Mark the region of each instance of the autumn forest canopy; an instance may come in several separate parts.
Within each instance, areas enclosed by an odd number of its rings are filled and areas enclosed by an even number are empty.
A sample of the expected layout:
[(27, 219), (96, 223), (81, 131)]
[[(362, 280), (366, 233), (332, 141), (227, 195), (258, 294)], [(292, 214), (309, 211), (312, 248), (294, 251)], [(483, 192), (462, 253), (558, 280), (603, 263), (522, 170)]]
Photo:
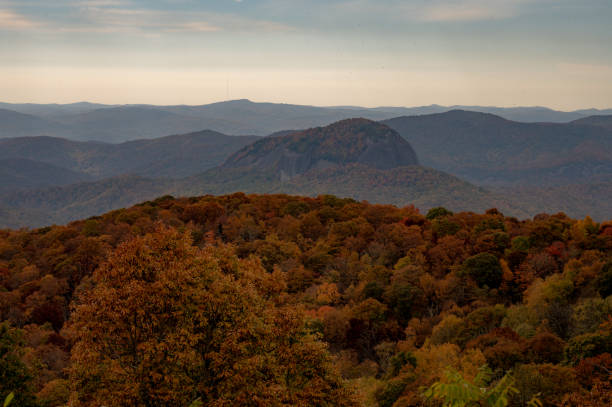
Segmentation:
[(573, 219), (561, 213), (520, 220), (492, 208), (482, 213), (454, 212), (439, 206), (421, 214), (414, 206), (376, 205), (330, 195), (311, 197), (237, 194), (188, 198), (164, 197), (62, 226), (0, 231), (0, 398), (15, 394), (10, 406), (396, 406), (603, 406), (612, 404), (612, 222)]

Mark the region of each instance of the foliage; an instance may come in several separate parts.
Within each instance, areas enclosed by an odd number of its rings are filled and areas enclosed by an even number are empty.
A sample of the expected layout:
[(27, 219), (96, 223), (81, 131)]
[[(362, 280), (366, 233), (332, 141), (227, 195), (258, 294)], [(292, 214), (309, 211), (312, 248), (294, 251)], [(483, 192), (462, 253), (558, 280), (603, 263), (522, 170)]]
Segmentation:
[(445, 371), (445, 380), (433, 384), (423, 393), (424, 397), (429, 400), (440, 400), (445, 407), (458, 407), (479, 406), (502, 407), (507, 406), (509, 402), (509, 396), (517, 391), (512, 385), (513, 381), (511, 377), (507, 375), (503, 377), (493, 385), (491, 386), (491, 380), (492, 372), (487, 368), (483, 366), (473, 381), (468, 381), (458, 372), (451, 370)]
[(499, 261), (495, 255), (488, 253), (480, 253), (468, 258), (464, 263), (463, 268), (464, 272), (475, 280), (479, 286), (487, 286), (490, 288), (498, 288), (502, 281), (502, 269)]
[(92, 277), (93, 289), (83, 293), (77, 300), (71, 326), (75, 339), (71, 380), (75, 384), (71, 402), (75, 405), (95, 405), (106, 404), (121, 406), (187, 405), (197, 398), (207, 405), (248, 405), (254, 401), (268, 405), (324, 404), (353, 405), (349, 394), (334, 375), (324, 346), (305, 330), (303, 323), (295, 311), (273, 306), (273, 299), (282, 287), (282, 281), (276, 281), (277, 276), (266, 274), (257, 261), (237, 259), (228, 248), (198, 250), (192, 246), (188, 238), (170, 230), (160, 230), (122, 245)]
[(436, 208), (431, 208), (427, 213), (426, 217), (428, 220), (432, 220), (441, 217), (449, 216), (453, 215), (453, 213), (445, 208), (443, 207), (434, 207)]
[(16, 400), (27, 395), (43, 406), (88, 405), (121, 396), (129, 403), (188, 405), (199, 397), (204, 406), (222, 402), (238, 404), (248, 398), (266, 404), (282, 403), (339, 404), (353, 402), (346, 380), (359, 387), (357, 393), (367, 404), (423, 405), (422, 389), (448, 381), (444, 372), (451, 367), (472, 385), (481, 365), (488, 364), (493, 371), (492, 388), (500, 377), (511, 376), (519, 393), (508, 396), (512, 405), (526, 405), (538, 392), (543, 402), (555, 405), (602, 405), (608, 388), (600, 366), (609, 370), (611, 297), (602, 297), (602, 282), (612, 255), (612, 235), (609, 223), (573, 220), (562, 214), (544, 215), (521, 221), (490, 210), (483, 214), (458, 212), (429, 220), (411, 206), (395, 207), (326, 196), (315, 198), (280, 195), (236, 195), (175, 198), (169, 196), (67, 225), (31, 230), (0, 230), (0, 319), (10, 325), (10, 358), (28, 378), (24, 389), (10, 388)]
[(612, 261), (605, 264), (602, 268), (601, 273), (599, 277), (597, 287), (598, 285), (598, 290), (602, 297), (606, 297), (612, 295)]
[(3, 404), (8, 405), (14, 399), (14, 405), (27, 407), (37, 405), (31, 388), (32, 375), (21, 359), (23, 355), (23, 337), (22, 332), (11, 328), (4, 322), (0, 326), (0, 400), (5, 400)]

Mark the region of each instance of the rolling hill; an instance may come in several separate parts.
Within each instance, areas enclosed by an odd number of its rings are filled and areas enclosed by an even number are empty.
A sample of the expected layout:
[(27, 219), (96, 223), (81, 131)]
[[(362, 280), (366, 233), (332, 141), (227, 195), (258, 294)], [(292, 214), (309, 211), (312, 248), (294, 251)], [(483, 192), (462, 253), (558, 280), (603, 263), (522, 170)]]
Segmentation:
[(30, 190), (11, 191), (3, 194), (0, 199), (0, 226), (5, 227), (41, 226), (52, 224), (61, 224), (82, 217), (86, 217), (133, 204), (141, 201), (155, 198), (173, 190), (173, 181), (161, 179), (152, 179), (133, 176), (119, 176), (92, 182), (87, 182), (69, 185)]
[(11, 110), (0, 108), (0, 138), (13, 137), (19, 137), (35, 135), (64, 135), (69, 133), (66, 127), (57, 122), (32, 115), (18, 112)]
[(588, 216), (598, 221), (611, 219), (612, 213), (612, 181), (608, 180), (601, 181), (540, 187), (520, 186), (487, 188), (500, 196), (505, 196), (513, 203), (532, 216), (539, 213), (555, 213), (562, 212), (570, 216), (581, 218)]
[(149, 177), (179, 178), (195, 174), (220, 164), (232, 153), (260, 138), (253, 136), (228, 136), (212, 131), (201, 131), (194, 133), (134, 141), (117, 144), (73, 141), (59, 138), (43, 137), (14, 138), (0, 140), (0, 159), (23, 159), (51, 165), (82, 174), (84, 180), (131, 174)]
[(519, 123), (490, 114), (457, 110), (438, 114), (395, 118), (382, 122), (397, 131), (413, 145), (423, 164), (455, 175), (480, 185), (558, 185), (595, 180), (600, 181), (612, 175), (612, 132), (602, 127), (573, 122), (565, 124), (543, 123)]
[(39, 188), (57, 185), (66, 185), (93, 180), (86, 174), (73, 171), (50, 164), (30, 160), (21, 158), (9, 158), (7, 159), (0, 159), (0, 191), (5, 191), (15, 189), (24, 189)]
[(118, 107), (103, 108), (70, 116), (66, 116), (59, 119), (65, 125), (70, 128), (75, 139), (82, 140), (94, 140), (115, 143), (119, 143), (129, 140), (157, 138), (171, 134), (180, 134), (202, 129), (220, 129), (227, 130), (229, 125), (223, 120), (202, 118), (195, 116), (185, 115), (164, 109), (151, 106), (122, 106)]
[(412, 204), (423, 210), (439, 206), (444, 206), (453, 210), (485, 210), (496, 206), (512, 216), (527, 217), (529, 213), (498, 194), (492, 193), (444, 172), (416, 165), (412, 165), (383, 170), (360, 164), (349, 164), (323, 169), (313, 169), (281, 182), (276, 171), (254, 169), (250, 167), (234, 168), (216, 168), (191, 178), (176, 190), (181, 195), (207, 194), (220, 195), (239, 191), (247, 193), (280, 193), (310, 196), (333, 195), (382, 204), (387, 203), (403, 206)]
[(608, 115), (595, 115), (576, 120), (571, 123), (581, 125), (589, 125), (593, 126), (602, 127), (612, 131), (612, 114)]

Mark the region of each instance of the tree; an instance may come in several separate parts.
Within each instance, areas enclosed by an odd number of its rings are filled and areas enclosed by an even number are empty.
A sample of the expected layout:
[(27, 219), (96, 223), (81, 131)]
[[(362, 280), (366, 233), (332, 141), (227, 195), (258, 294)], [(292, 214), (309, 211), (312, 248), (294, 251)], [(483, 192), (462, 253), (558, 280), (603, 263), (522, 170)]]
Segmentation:
[(597, 284), (598, 290), (602, 297), (604, 298), (608, 296), (612, 295), (612, 262), (608, 262), (602, 267), (601, 274), (598, 278)]
[(503, 273), (501, 265), (498, 259), (495, 255), (488, 253), (480, 253), (465, 260), (463, 264), (463, 271), (474, 279), (479, 286), (487, 286), (490, 288), (498, 288), (502, 281)]
[(564, 351), (566, 361), (572, 364), (575, 364), (584, 359), (592, 357), (605, 353), (612, 353), (612, 317), (608, 317), (608, 321), (601, 324), (597, 332), (583, 334), (572, 338), (568, 343)]
[[(447, 370), (445, 373), (445, 380), (436, 382), (427, 389), (422, 395), (429, 401), (440, 401), (444, 407), (474, 407), (479, 406), (504, 407), (508, 405), (510, 401), (510, 396), (519, 393), (517, 389), (513, 387), (514, 380), (508, 373), (496, 382), (492, 384), (492, 373), (488, 367), (482, 366), (473, 381), (466, 380), (461, 374), (453, 370)], [(526, 405), (533, 407), (541, 407), (542, 403), (536, 398), (532, 398)]]
[(535, 364), (531, 363), (516, 366), (512, 373), (514, 380), (514, 385), (519, 391), (511, 396), (513, 405), (525, 405), (532, 399), (536, 397), (540, 400), (547, 406), (555, 406), (559, 405), (565, 394), (576, 392), (580, 390), (574, 369), (560, 365), (555, 365), (547, 363), (543, 364)]
[(468, 381), (459, 373), (453, 370), (449, 370), (445, 372), (445, 381), (439, 381), (430, 386), (423, 394), (426, 399), (431, 400), (438, 400), (442, 402), (443, 406), (448, 407), (487, 406), (494, 407), (503, 407), (508, 405), (509, 401), (509, 395), (518, 391), (512, 386), (513, 382), (511, 377), (506, 375), (493, 386), (490, 386), (492, 373), (487, 367), (482, 367), (477, 375), (472, 382)]
[(428, 220), (432, 220), (440, 217), (451, 216), (454, 214), (450, 211), (443, 207), (436, 207), (430, 209), (427, 214), (426, 217)]
[(0, 324), (0, 400), (5, 400), (5, 405), (13, 400), (13, 405), (24, 407), (37, 406), (31, 387), (32, 376), (25, 365), (21, 360), (23, 341), (21, 331), (11, 328), (5, 323)]
[(320, 405), (349, 406), (354, 404), (352, 397), (332, 368), (330, 358), (323, 344), (305, 329), (304, 321), (297, 310), (275, 305), (277, 294), (282, 288), (277, 279), (264, 271), (259, 262), (251, 259), (238, 260), (229, 247), (208, 247), (202, 250), (192, 246), (188, 237), (171, 230), (162, 229), (121, 245), (93, 275), (90, 289), (85, 288), (77, 300), (71, 326), (75, 339), (70, 376), (72, 382), (71, 403), (76, 406), (145, 406), (188, 405), (198, 399), (206, 406), (237, 405)]

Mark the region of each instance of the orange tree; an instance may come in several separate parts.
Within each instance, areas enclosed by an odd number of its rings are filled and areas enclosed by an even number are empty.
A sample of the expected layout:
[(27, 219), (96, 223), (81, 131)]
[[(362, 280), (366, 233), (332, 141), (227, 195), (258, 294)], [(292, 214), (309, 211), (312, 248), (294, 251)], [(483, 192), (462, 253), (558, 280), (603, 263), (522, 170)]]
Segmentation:
[(264, 271), (259, 262), (252, 259), (237, 260), (230, 247), (195, 248), (187, 236), (171, 230), (159, 229), (155, 232), (120, 245), (84, 285), (74, 307), (71, 328), (75, 339), (70, 376), (72, 382), (71, 403), (76, 406), (112, 405), (117, 406), (186, 406), (196, 401), (209, 406), (355, 405), (352, 396), (332, 369), (329, 356), (323, 344), (306, 330), (300, 313), (282, 305), (282, 279)]

